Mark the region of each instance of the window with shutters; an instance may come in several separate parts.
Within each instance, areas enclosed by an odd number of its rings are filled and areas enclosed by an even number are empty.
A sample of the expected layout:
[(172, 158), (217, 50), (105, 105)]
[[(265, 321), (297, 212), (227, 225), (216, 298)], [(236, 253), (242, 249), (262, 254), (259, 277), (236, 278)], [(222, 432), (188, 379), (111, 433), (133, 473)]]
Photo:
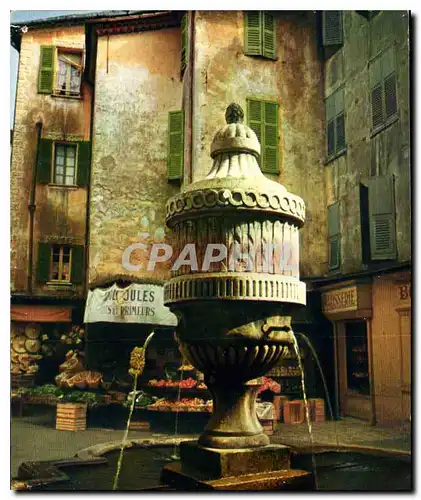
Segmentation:
[(168, 120), (168, 145), (167, 166), (168, 180), (180, 180), (183, 178), (184, 162), (184, 112), (181, 110), (178, 111), (170, 112)]
[(276, 102), (253, 99), (247, 99), (247, 121), (248, 125), (256, 134), (261, 146), (260, 166), (262, 173), (279, 174), (279, 143), (278, 136), (279, 104)]
[(55, 143), (55, 145), (53, 183), (63, 185), (76, 185), (76, 168), (77, 146), (72, 144)]
[(329, 251), (329, 269), (332, 270), (339, 269), (340, 266), (341, 252), (340, 219), (339, 202), (336, 202), (328, 207), (328, 229)]
[(262, 56), (271, 59), (276, 59), (276, 38), (275, 34), (276, 30), (276, 25), (274, 16), (267, 12), (259, 11), (244, 12), (244, 20), (245, 54), (252, 56)]
[(76, 186), (83, 187), (89, 185), (90, 171), (90, 163), (91, 145), (89, 141), (67, 142), (54, 141), (50, 139), (41, 139), (39, 145), (37, 171), (37, 182), (40, 184), (53, 184), (61, 186)]
[(83, 283), (84, 275), (84, 247), (79, 245), (51, 244), (39, 242), (38, 247), (37, 281), (48, 284), (48, 283), (79, 284)]
[(187, 19), (188, 21), (188, 16), (186, 13), (181, 19), (181, 67), (180, 72), (182, 77), (187, 66), (188, 62), (188, 24)]
[(395, 48), (392, 46), (379, 56), (374, 59), (370, 64), (371, 109), (372, 123), (372, 130), (377, 131), (395, 120), (398, 115), (397, 88), (397, 83), (395, 59)]
[(71, 282), (71, 258), (72, 250), (70, 246), (64, 245), (51, 245), (51, 258), (50, 277), (50, 281), (66, 282), (69, 283)]
[(328, 159), (332, 158), (346, 150), (345, 118), (344, 103), (344, 88), (342, 87), (326, 98), (325, 104), (326, 112), (327, 153)]
[(394, 181), (393, 176), (378, 176), (367, 181), (368, 191), (369, 224), (370, 234), (370, 254), (371, 260), (392, 260), (397, 258), (396, 243), (395, 210), (394, 191)]
[(80, 97), (83, 68), (82, 62), (83, 58), (83, 54), (81, 50), (77, 49), (72, 49), (58, 48), (54, 46), (41, 46), (40, 51), (40, 62), (38, 82), (38, 92), (57, 96), (70, 97)]
[(323, 11), (322, 16), (323, 46), (327, 47), (332, 46), (339, 46), (343, 44), (343, 15), (342, 11)]

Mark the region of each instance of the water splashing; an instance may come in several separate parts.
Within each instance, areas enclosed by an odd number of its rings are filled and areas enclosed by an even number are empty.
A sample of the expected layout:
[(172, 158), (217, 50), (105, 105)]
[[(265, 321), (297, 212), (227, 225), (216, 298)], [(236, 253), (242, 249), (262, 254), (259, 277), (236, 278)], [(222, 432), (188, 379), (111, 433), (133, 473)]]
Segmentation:
[(136, 350), (142, 354), (134, 362), (131, 357), (130, 363), (131, 367), (130, 372), (134, 376), (132, 393), (133, 394), (126, 426), (121, 445), (120, 452), (116, 472), (113, 483), (113, 491), (117, 490), (119, 478), (123, 461), (124, 451), (125, 447), (126, 447), (130, 424), (136, 401), (136, 393), (138, 376), (143, 372), (145, 361), (145, 357), (146, 349), (155, 332), (151, 332), (147, 338), (142, 348), (135, 348), (132, 353), (132, 357)]
[[(181, 382), (183, 379), (184, 369), (183, 371), (183, 367), (180, 371), (180, 383), (178, 388), (177, 397), (177, 403), (180, 403), (181, 395)], [(178, 434), (178, 426), (179, 410), (179, 406), (178, 404), (176, 409), (175, 424), (175, 438), (177, 438)], [(172, 454), (171, 457), (174, 460), (179, 460), (180, 458), (178, 454), (177, 453), (177, 444), (175, 441), (174, 446), (173, 456)]]
[(316, 466), (314, 450), (314, 442), (312, 432), (312, 426), (309, 411), (309, 406), (306, 391), (305, 380), (305, 376), (300, 354), (299, 347), (296, 335), (292, 332), (294, 350), (297, 357), (297, 360), (301, 376), (301, 383), (304, 402), (305, 415), (307, 423), (311, 445), (312, 453), (312, 464), (314, 476), (315, 488), (317, 491), (318, 487), (318, 483)]

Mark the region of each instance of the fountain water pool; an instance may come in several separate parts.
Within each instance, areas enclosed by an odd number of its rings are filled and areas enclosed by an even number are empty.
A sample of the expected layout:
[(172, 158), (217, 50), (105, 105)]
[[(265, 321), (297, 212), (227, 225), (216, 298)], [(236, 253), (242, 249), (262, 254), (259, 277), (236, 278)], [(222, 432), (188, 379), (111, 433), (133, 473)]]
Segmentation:
[[(408, 491), (412, 490), (411, 463), (411, 458), (407, 456), (382, 456), (352, 451), (325, 451), (314, 453), (318, 474), (318, 491)], [(119, 491), (163, 490), (168, 489), (160, 483), (160, 477), (163, 466), (170, 461), (173, 450), (173, 445), (159, 445), (155, 446), (135, 446), (125, 450), (126, 459), (121, 470)], [(108, 464), (89, 466), (70, 467), (62, 470), (69, 476), (69, 480), (58, 483), (45, 484), (35, 489), (45, 491), (112, 491), (113, 473), (117, 465), (119, 454), (119, 449), (102, 455), (108, 459)], [(291, 458), (291, 464), (295, 468), (311, 471), (313, 467), (311, 455), (294, 451)]]

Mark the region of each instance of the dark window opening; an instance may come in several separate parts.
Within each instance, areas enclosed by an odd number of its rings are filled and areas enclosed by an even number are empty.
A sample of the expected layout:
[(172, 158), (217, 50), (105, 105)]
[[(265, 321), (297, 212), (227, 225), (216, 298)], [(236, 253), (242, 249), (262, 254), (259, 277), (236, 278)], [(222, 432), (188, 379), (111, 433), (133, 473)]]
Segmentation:
[(346, 350), (347, 376), (347, 388), (368, 396), (370, 393), (370, 385), (369, 372), (368, 355), (367, 324), (365, 321), (345, 322)]

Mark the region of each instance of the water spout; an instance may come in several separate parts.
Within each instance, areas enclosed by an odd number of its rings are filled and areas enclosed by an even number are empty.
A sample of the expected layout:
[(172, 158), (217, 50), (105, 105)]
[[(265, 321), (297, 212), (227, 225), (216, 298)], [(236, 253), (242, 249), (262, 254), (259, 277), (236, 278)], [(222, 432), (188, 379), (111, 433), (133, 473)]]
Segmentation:
[(136, 401), (136, 393), (138, 376), (142, 374), (145, 365), (146, 349), (155, 333), (154, 331), (149, 334), (144, 343), (142, 348), (134, 348), (131, 354), (130, 363), (130, 368), (129, 372), (134, 376), (132, 394), (133, 394), (126, 426), (122, 441), (117, 468), (113, 484), (113, 491), (117, 490), (123, 460), (124, 450), (126, 446), (130, 424)]
[(301, 383), (304, 403), (305, 415), (307, 423), (309, 434), (312, 452), (312, 464), (314, 476), (314, 481), (315, 489), (318, 490), (318, 485), (316, 465), (315, 459), (314, 448), (314, 442), (312, 432), (312, 426), (309, 411), (309, 406), (306, 391), (305, 380), (305, 376), (300, 354), (298, 342), (295, 333), (291, 332), (292, 333), (293, 343), (294, 350), (297, 357), (297, 360), (301, 376)]

